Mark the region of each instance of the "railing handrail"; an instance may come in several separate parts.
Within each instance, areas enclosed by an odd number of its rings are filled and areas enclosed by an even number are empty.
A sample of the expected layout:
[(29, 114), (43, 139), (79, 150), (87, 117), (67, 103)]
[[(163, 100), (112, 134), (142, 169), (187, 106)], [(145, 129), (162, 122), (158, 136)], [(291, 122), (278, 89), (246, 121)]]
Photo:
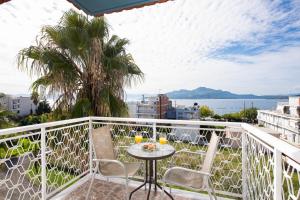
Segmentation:
[(242, 123), (236, 122), (221, 122), (211, 121), (191, 120), (177, 120), (161, 119), (157, 119), (137, 118), (131, 118), (103, 117), (98, 117), (92, 116), (91, 119), (94, 120), (108, 121), (123, 122), (127, 122), (146, 123), (163, 123), (168, 124), (187, 125), (204, 125), (213, 126), (240, 127)]
[(102, 117), (90, 116), (92, 117), (85, 117), (73, 119), (51, 122), (33, 125), (11, 128), (0, 130), (0, 136), (12, 134), (25, 131), (37, 130), (43, 128), (47, 128), (67, 124), (74, 123), (91, 120), (93, 121), (95, 120), (117, 122), (124, 122), (147, 123), (162, 123), (182, 125), (198, 125), (219, 126), (240, 127), (244, 129), (249, 132), (263, 142), (279, 150), (284, 154), (288, 156), (296, 162), (300, 163), (300, 149), (292, 145), (269, 134), (261, 130), (260, 129), (249, 124), (236, 122), (217, 122), (213, 121), (179, 120), (157, 119), (130, 118)]
[(254, 126), (244, 123), (242, 123), (242, 128), (247, 131), (252, 135), (256, 137), (259, 140), (278, 150), (282, 153), (286, 155), (291, 159), (299, 163), (300, 163), (300, 148), (298, 148), (290, 144), (285, 141), (275, 137)]
[(270, 110), (258, 110), (258, 113), (266, 114), (271, 115), (273, 115), (281, 118), (288, 119), (296, 121), (299, 121), (300, 119), (299, 117), (297, 117), (289, 116), (285, 114), (277, 113), (276, 111)]
[(51, 122), (44, 123), (32, 125), (23, 126), (11, 128), (4, 129), (0, 130), (0, 136), (13, 134), (15, 133), (27, 131), (37, 130), (43, 128), (47, 128), (61, 125), (75, 123), (85, 121), (87, 121), (91, 118), (89, 117), (84, 117), (80, 118), (77, 118), (73, 119), (63, 120)]

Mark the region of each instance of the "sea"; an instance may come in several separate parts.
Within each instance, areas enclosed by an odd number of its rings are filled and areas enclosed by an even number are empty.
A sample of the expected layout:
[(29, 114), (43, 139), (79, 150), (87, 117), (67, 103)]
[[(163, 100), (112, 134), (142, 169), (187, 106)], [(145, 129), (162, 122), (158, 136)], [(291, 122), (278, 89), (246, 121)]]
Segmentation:
[[(276, 108), (278, 102), (286, 102), (289, 100), (285, 99), (171, 99), (172, 101), (172, 105), (175, 106), (181, 105), (186, 107), (193, 106), (195, 102), (196, 104), (197, 102), (199, 106), (206, 105), (212, 109), (213, 109), (216, 114), (222, 115), (224, 114), (238, 112), (244, 109), (244, 108), (248, 108), (255, 107), (261, 110), (272, 110)], [(130, 102), (137, 101), (132, 99)]]
[(227, 113), (231, 113), (238, 112), (244, 109), (244, 108), (248, 108), (255, 107), (262, 110), (272, 110), (276, 108), (278, 102), (284, 102), (288, 100), (280, 99), (172, 99), (172, 102), (173, 106), (182, 105), (187, 106), (191, 106), (195, 104), (193, 103), (198, 103), (198, 105), (203, 106), (201, 105), (206, 105), (212, 109), (213, 109), (216, 114), (222, 115)]

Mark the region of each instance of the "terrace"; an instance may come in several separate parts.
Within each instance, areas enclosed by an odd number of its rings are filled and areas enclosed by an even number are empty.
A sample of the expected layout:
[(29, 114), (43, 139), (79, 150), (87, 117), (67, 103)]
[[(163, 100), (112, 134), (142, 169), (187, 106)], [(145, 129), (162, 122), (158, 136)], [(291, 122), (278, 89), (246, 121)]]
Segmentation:
[[(108, 124), (112, 126), (111, 132), (118, 159), (122, 161), (133, 161), (134, 159), (127, 155), (126, 147), (134, 143), (134, 136), (138, 133), (143, 134), (143, 141), (157, 140), (160, 133), (167, 134), (168, 141), (178, 151), (183, 149), (189, 151), (188, 155), (175, 156), (158, 162), (158, 179), (161, 180), (163, 173), (172, 165), (181, 166), (186, 168), (195, 169), (202, 163), (202, 157), (194, 153), (206, 151), (210, 136), (214, 132), (221, 136), (216, 157), (213, 166), (213, 184), (219, 199), (259, 199), (292, 200), (300, 199), (300, 149), (293, 146), (272, 136), (249, 124), (222, 122), (144, 119), (122, 118), (87, 117), (81, 118), (22, 127), (0, 130), (0, 199), (84, 199), (91, 175), (93, 165), (92, 161), (93, 151), (91, 147), (92, 141), (91, 133), (92, 129)], [(123, 199), (124, 181), (120, 179), (107, 179), (97, 175), (90, 197), (94, 199)], [(208, 194), (188, 191), (177, 187), (172, 189), (172, 193), (175, 198), (184, 200), (193, 199), (209, 199)], [(140, 170), (133, 180), (129, 182), (130, 190), (136, 187), (143, 179), (144, 171)], [(145, 199), (144, 189), (134, 195), (132, 199)], [(152, 199), (160, 199), (159, 193)]]

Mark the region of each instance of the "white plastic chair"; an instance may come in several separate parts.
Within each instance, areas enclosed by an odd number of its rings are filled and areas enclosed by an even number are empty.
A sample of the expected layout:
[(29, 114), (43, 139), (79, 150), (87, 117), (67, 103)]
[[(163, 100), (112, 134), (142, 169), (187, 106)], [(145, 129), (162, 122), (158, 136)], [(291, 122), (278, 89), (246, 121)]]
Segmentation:
[[(181, 167), (173, 167), (167, 170), (164, 175), (163, 180), (163, 188), (165, 189), (166, 184), (169, 184), (188, 188), (194, 190), (204, 190), (208, 192), (210, 199), (217, 199), (211, 180), (211, 175), (212, 177), (211, 171), (213, 164), (214, 159), (218, 148), (219, 138), (214, 132), (211, 138), (207, 152), (206, 152), (202, 167), (198, 170), (194, 170)], [(164, 195), (164, 192), (161, 193), (161, 199)]]
[(115, 153), (109, 126), (103, 126), (92, 131), (92, 140), (95, 157), (92, 161), (95, 163), (95, 167), (93, 171), (91, 182), (85, 199), (89, 199), (90, 192), (96, 175), (98, 173), (104, 177), (109, 178), (125, 178), (126, 182), (125, 186), (126, 190), (126, 200), (128, 197), (128, 181), (129, 181), (128, 177), (134, 176), (139, 169), (141, 165), (140, 163), (124, 163), (117, 160)]

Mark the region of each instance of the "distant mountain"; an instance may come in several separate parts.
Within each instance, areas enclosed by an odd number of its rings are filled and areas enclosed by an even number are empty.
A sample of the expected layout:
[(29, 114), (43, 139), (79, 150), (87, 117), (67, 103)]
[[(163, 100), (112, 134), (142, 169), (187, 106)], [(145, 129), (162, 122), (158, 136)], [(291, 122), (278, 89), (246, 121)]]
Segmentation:
[(176, 99), (286, 99), (289, 97), (286, 95), (264, 95), (262, 96), (250, 94), (235, 94), (227, 91), (219, 90), (204, 87), (200, 87), (192, 90), (187, 90), (183, 89), (175, 91), (168, 92), (167, 95), (169, 98)]

